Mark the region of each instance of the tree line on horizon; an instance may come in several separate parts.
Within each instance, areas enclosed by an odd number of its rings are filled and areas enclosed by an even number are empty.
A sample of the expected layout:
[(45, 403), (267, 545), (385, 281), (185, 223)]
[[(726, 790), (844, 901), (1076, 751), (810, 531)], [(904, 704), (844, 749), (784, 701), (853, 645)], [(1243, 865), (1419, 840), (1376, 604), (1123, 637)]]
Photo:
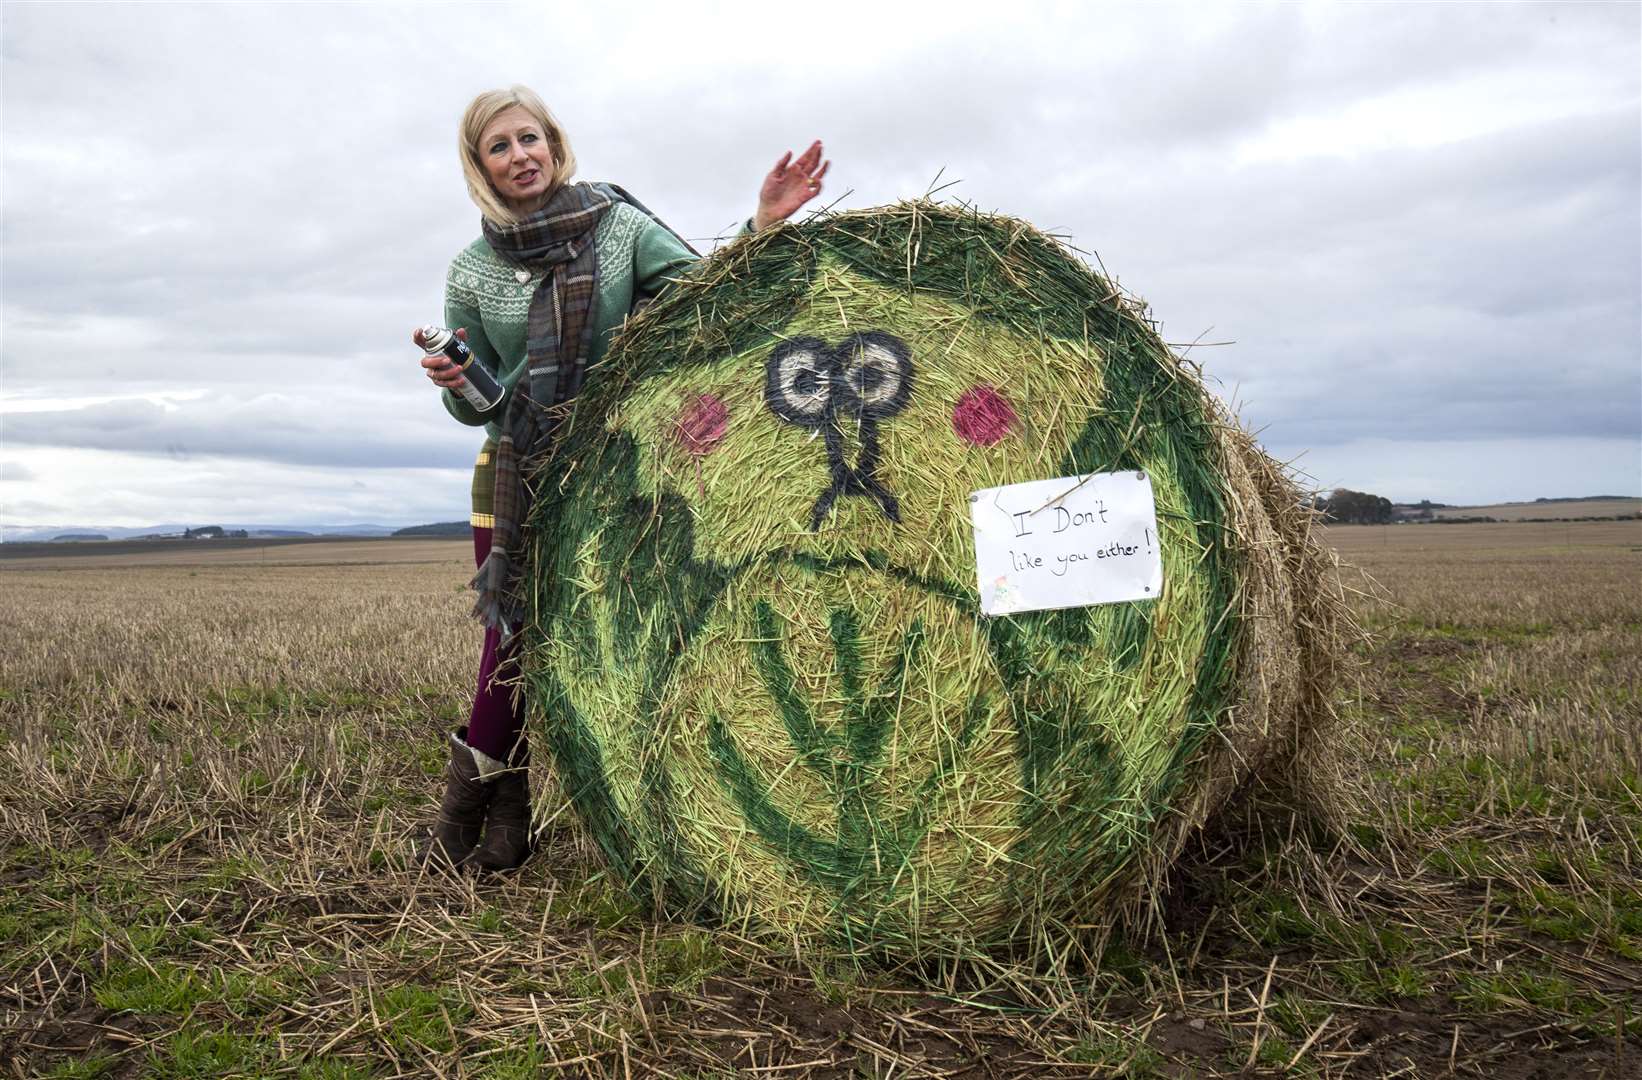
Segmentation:
[(1344, 524), (1387, 524), (1393, 519), (1393, 503), (1385, 497), (1338, 487), (1327, 496), (1318, 496), (1313, 505), (1324, 517), (1325, 522)]

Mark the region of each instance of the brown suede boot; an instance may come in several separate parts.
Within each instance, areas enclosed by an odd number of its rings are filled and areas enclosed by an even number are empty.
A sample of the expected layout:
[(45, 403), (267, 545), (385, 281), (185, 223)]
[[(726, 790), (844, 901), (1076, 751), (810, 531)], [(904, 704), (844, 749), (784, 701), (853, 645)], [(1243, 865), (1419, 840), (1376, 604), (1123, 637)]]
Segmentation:
[(461, 727), (451, 734), (450, 758), (446, 773), (446, 785), (431, 836), (418, 853), (418, 861), (434, 869), (456, 869), (467, 866), (480, 839), (487, 808), (494, 794), (494, 785), (483, 782), (472, 750), (465, 741), (467, 728)]
[(522, 865), (534, 849), (530, 828), (531, 818), (528, 777), (529, 755), (525, 740), (521, 735), (510, 767), (494, 774), (487, 784), (492, 791), (484, 821), (483, 841), (471, 857), (469, 864), (483, 871), (500, 872), (514, 869)]

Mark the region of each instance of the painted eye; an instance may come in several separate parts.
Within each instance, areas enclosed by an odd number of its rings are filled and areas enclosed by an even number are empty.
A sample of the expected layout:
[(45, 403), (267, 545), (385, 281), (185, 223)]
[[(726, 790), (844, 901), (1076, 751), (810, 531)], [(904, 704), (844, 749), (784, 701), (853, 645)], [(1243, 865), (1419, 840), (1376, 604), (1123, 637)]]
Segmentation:
[(827, 411), (831, 389), (830, 367), (832, 361), (830, 352), (822, 341), (812, 338), (795, 338), (777, 346), (767, 362), (765, 396), (769, 408), (782, 420), (805, 427), (820, 427)]
[(953, 412), (952, 425), (958, 436), (974, 445), (989, 447), (999, 442), (1013, 430), (1018, 421), (1017, 414), (1006, 398), (994, 388), (985, 384), (979, 384), (966, 391), (960, 398)]
[(675, 432), (679, 442), (687, 452), (696, 457), (701, 457), (713, 451), (727, 434), (728, 420), (728, 409), (722, 400), (711, 394), (698, 394), (685, 405), (675, 423)]
[(912, 377), (910, 349), (900, 340), (879, 330), (848, 337), (837, 350), (841, 361), (843, 408), (849, 413), (880, 418), (893, 416), (904, 408), (910, 395)]

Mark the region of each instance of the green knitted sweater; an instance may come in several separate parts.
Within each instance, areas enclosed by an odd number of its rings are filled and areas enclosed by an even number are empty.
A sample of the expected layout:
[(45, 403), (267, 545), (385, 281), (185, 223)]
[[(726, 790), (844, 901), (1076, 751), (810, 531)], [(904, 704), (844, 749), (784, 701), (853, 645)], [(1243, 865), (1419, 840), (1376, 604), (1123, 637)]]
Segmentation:
[[(484, 425), (490, 438), (499, 438), (499, 424), (515, 386), (526, 367), (525, 342), (529, 302), (542, 277), (541, 271), (527, 273), (498, 257), (482, 236), (457, 255), (447, 273), (445, 312), (446, 326), (467, 329), (467, 344), (509, 392), (501, 404), (481, 415), (460, 395), (447, 390), (442, 393), (445, 408), (459, 421), (470, 426)], [(619, 201), (605, 213), (595, 233), (599, 278), (592, 309), (593, 335), (586, 363), (596, 363), (636, 302), (654, 296), (697, 258), (671, 232), (634, 206)]]

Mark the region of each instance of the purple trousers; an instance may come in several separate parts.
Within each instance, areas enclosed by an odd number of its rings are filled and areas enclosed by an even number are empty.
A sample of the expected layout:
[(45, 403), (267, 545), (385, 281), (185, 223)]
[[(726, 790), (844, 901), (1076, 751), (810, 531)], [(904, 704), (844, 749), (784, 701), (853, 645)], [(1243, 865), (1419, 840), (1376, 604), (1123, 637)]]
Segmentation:
[[(513, 645), (503, 646), (498, 629), (486, 627), (475, 695), (468, 722), (467, 741), (469, 745), (498, 760), (507, 761), (523, 725), (522, 701), (515, 702), (514, 686), (507, 685), (518, 673)], [(483, 563), (491, 548), (492, 529), (474, 525), (473, 532), (476, 566)]]

